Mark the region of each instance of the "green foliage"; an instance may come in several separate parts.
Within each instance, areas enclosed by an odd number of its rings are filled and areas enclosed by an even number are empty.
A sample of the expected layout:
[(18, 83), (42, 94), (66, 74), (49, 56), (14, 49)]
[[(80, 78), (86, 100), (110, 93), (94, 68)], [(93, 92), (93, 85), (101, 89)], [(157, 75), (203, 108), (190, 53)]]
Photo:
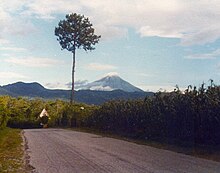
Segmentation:
[[(97, 108), (96, 106), (91, 106), (83, 104), (76, 103), (74, 104), (70, 104), (64, 101), (58, 100), (49, 101), (39, 100), (41, 99), (30, 100), (22, 98), (16, 98), (1, 96), (0, 99), (0, 128), (4, 128), (6, 126), (13, 128), (39, 128), (41, 123), (50, 125), (49, 127), (65, 126), (66, 127), (77, 127), (85, 125), (86, 118), (92, 114), (93, 110)], [(44, 117), (40, 118), (39, 116), (44, 107), (46, 109), (50, 117)]]
[(39, 120), (25, 119), (17, 117), (12, 117), (14, 118), (10, 118), (8, 121), (7, 126), (13, 128), (27, 129), (32, 128), (40, 128), (40, 122)]
[(9, 118), (8, 117), (9, 112), (7, 108), (9, 100), (9, 97), (2, 97), (5, 99), (1, 99), (0, 102), (0, 129), (2, 129), (6, 127), (7, 123)]
[(220, 86), (212, 85), (207, 88), (205, 88), (203, 83), (199, 89), (189, 87), (185, 92), (181, 92), (177, 87), (174, 92), (166, 93), (158, 92), (152, 97), (148, 97), (144, 100), (117, 101), (113, 101), (103, 104), (100, 109), (96, 110), (87, 120), (87, 126), (90, 127), (112, 132), (131, 137), (155, 140), (164, 140), (170, 143), (180, 143), (185, 142), (191, 145), (197, 144), (216, 145), (220, 145)]
[(83, 104), (77, 104), (77, 103), (73, 105), (71, 104), (66, 104), (62, 111), (61, 110), (61, 115), (60, 124), (63, 126), (76, 127), (80, 127), (85, 126), (87, 118), (87, 117), (91, 116), (92, 112), (98, 107), (96, 106), (91, 106)]
[(94, 28), (92, 28), (92, 24), (90, 23), (89, 19), (82, 15), (74, 13), (71, 14), (67, 14), (65, 20), (61, 20), (58, 25), (58, 27), (55, 27), (55, 35), (59, 38), (56, 40), (58, 40), (62, 48), (62, 49), (66, 49), (74, 53), (76, 48), (80, 48), (82, 47), (85, 51), (94, 49), (93, 45), (94, 45), (98, 42), (101, 37), (94, 34)]
[(2, 129), (6, 127), (8, 120), (8, 119), (7, 115), (3, 114), (4, 115), (0, 115), (0, 129)]

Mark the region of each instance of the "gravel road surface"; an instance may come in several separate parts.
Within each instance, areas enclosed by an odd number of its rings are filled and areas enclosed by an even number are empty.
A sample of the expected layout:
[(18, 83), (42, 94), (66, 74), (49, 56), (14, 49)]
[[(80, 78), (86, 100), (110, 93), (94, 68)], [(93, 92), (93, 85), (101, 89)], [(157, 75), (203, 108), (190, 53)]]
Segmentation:
[(36, 169), (32, 172), (41, 173), (80, 173), (86, 172), (97, 173), (108, 172), (127, 173), (131, 172), (136, 173), (211, 173), (220, 173), (220, 163), (203, 159), (193, 157), (169, 151), (136, 144), (120, 140), (99, 136), (97, 135), (60, 129), (29, 129), (24, 131), (24, 135), (28, 146), (27, 152), (30, 157), (30, 165)]

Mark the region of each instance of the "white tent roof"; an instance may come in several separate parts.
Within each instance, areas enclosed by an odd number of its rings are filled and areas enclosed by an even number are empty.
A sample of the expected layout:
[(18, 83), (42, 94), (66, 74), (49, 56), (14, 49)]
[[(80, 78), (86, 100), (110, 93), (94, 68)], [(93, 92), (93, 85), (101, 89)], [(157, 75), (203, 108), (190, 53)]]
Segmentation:
[(46, 108), (44, 108), (39, 116), (41, 117), (45, 116), (49, 116), (49, 115), (45, 109)]

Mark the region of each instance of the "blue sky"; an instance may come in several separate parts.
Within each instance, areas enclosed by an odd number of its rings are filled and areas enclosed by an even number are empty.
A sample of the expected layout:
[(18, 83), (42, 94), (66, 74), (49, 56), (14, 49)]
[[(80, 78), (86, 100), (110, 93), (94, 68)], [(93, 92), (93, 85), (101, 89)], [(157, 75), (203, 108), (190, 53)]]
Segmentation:
[(77, 51), (76, 60), (76, 85), (94, 81), (110, 73), (118, 74), (122, 78), (144, 90), (158, 91), (161, 88), (168, 91), (173, 89), (176, 84), (181, 88), (185, 88), (190, 84), (197, 86), (203, 82), (209, 84), (209, 79), (213, 79), (216, 84), (220, 83), (220, 1), (216, 0), (209, 1), (203, 0), (198, 1), (194, 0), (107, 0), (59, 0), (55, 1), (51, 0), (0, 0), (0, 85), (3, 85), (19, 81), (30, 82), (38, 82), (48, 88), (58, 88), (67, 89), (71, 78), (72, 56), (70, 52), (61, 49), (54, 34), (54, 29), (60, 20), (64, 19), (66, 13), (78, 13), (83, 14), (88, 17), (93, 24), (96, 34), (103, 36), (93, 52), (86, 52), (82, 49)]

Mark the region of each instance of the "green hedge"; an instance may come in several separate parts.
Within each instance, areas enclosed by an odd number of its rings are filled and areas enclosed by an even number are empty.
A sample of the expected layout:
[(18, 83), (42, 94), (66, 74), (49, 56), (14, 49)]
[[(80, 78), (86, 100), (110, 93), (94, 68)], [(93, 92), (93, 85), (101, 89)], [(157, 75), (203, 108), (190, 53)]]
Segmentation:
[(17, 117), (9, 119), (7, 126), (11, 128), (15, 128), (26, 129), (35, 128), (39, 128), (41, 127), (40, 122), (39, 120), (32, 120), (24, 119), (20, 119)]
[(120, 134), (132, 137), (144, 139), (159, 140), (165, 140), (171, 143), (175, 141), (180, 142), (185, 142), (191, 144), (220, 145), (220, 87), (216, 86), (210, 86), (206, 89), (203, 84), (199, 89), (189, 87), (184, 93), (177, 89), (174, 92), (168, 93), (157, 92), (153, 97), (149, 97), (144, 100), (117, 101), (113, 101), (103, 104), (100, 109), (96, 110), (87, 120), (87, 126), (105, 131), (109, 131)]

